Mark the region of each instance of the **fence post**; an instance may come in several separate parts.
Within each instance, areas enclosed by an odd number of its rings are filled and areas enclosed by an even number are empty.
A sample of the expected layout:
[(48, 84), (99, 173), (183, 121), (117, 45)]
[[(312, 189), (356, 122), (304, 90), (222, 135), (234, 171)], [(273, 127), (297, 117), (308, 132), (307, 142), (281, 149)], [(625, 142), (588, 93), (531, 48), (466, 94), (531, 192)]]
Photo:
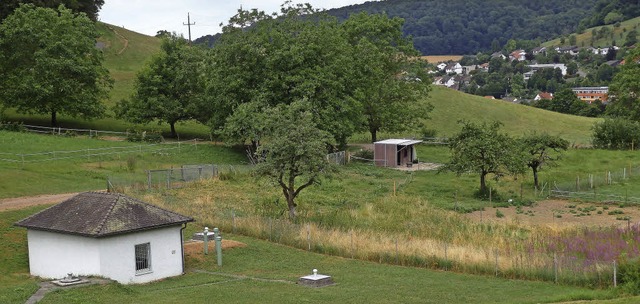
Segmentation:
[(490, 206), (493, 207), (492, 200), (492, 189), (490, 186), (489, 191), (489, 196)]
[(498, 262), (498, 250), (496, 249), (494, 249), (495, 261), (495, 275), (497, 278), (499, 269)]
[(235, 210), (232, 210), (232, 226), (233, 230), (232, 230), (235, 235), (236, 232), (236, 227), (235, 214)]
[(558, 284), (558, 264), (557, 255), (554, 251), (554, 258), (553, 256), (554, 262), (554, 280), (555, 284)]
[(616, 287), (617, 287), (617, 264), (615, 259), (613, 262), (613, 286)]
[(148, 190), (151, 190), (151, 174), (150, 170), (145, 171), (147, 172), (147, 185)]
[(350, 234), (350, 239), (351, 253), (351, 257), (352, 259), (354, 258), (354, 254), (353, 237), (353, 229), (351, 229)]
[(311, 251), (310, 233), (310, 224), (307, 224), (307, 238), (308, 246), (308, 250)]
[(398, 238), (396, 238), (395, 241), (395, 261), (397, 266), (399, 264), (399, 260), (398, 245)]
[(87, 151), (87, 160), (90, 161), (90, 152), (88, 148)]
[(448, 270), (446, 264), (447, 266), (448, 259), (448, 255), (447, 251), (448, 247), (448, 243), (446, 242), (444, 242), (444, 253), (445, 261), (444, 266), (445, 264), (445, 270)]

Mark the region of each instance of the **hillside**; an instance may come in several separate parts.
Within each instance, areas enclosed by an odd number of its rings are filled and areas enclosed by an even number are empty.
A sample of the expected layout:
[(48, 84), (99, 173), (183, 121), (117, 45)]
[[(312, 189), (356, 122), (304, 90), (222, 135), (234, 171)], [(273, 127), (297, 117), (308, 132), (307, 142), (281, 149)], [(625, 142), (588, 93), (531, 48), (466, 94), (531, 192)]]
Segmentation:
[(116, 26), (100, 22), (98, 22), (97, 27), (100, 35), (98, 42), (104, 46), (105, 62), (105, 66), (110, 70), (111, 74), (115, 81), (113, 90), (107, 105), (112, 105), (119, 100), (128, 96), (132, 90), (136, 72), (142, 68), (149, 57), (160, 50), (160, 39), (138, 33)]
[(592, 16), (595, 5), (602, 1), (596, 0), (549, 0), (541, 1), (519, 0), (503, 0), (489, 1), (479, 0), (457, 1), (421, 0), (390, 0), (386, 1), (373, 1), (358, 5), (353, 5), (327, 11), (332, 15), (344, 20), (351, 14), (366, 11), (370, 13), (384, 13), (393, 17), (405, 18), (404, 33), (413, 37), (415, 46), (424, 55), (475, 54), (479, 51), (487, 51), (493, 48), (501, 48), (509, 39), (526, 40), (539, 39), (543, 41), (568, 33), (575, 32), (581, 21)]
[[(597, 47), (608, 47), (613, 45), (622, 46), (629, 32), (633, 30), (638, 31), (638, 27), (640, 24), (640, 17), (634, 18), (621, 22), (619, 26), (609, 25), (599, 26), (587, 29), (580, 34), (576, 33), (572, 34), (571, 35), (575, 35), (576, 39), (575, 45), (582, 47), (586, 47), (590, 46)], [(559, 38), (548, 41), (541, 45), (548, 47), (551, 46), (570, 46), (570, 41), (566, 37), (569, 37), (570, 35), (565, 35), (565, 43), (561, 43), (561, 39)]]
[(512, 135), (521, 135), (531, 131), (546, 132), (556, 135), (560, 135), (574, 144), (585, 145), (590, 144), (591, 127), (598, 119), (563, 114), (507, 102), (500, 100), (495, 100), (473, 95), (442, 87), (434, 86), (427, 100), (434, 105), (434, 109), (430, 116), (432, 117), (427, 123), (429, 127), (438, 131), (437, 136), (450, 136), (456, 133), (460, 128), (457, 122), (462, 119), (479, 122), (497, 120), (504, 124), (503, 129)]

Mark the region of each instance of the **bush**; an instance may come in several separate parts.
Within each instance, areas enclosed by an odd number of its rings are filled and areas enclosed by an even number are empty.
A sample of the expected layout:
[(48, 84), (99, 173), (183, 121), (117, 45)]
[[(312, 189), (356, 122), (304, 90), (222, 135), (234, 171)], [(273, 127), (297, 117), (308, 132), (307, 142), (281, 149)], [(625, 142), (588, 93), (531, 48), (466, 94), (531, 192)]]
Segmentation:
[(22, 123), (6, 122), (0, 122), (0, 130), (3, 130), (15, 132), (26, 132), (27, 130)]
[(128, 131), (127, 134), (127, 141), (132, 142), (139, 142), (158, 143), (164, 141), (163, 137), (162, 136), (159, 132), (155, 131), (145, 131), (135, 130), (133, 131)]
[(640, 124), (637, 122), (629, 120), (617, 118), (618, 119), (606, 119), (600, 123), (595, 123), (593, 128), (592, 141), (594, 148), (607, 149), (630, 149), (640, 143)]
[(618, 276), (620, 285), (623, 290), (633, 295), (637, 295), (640, 294), (640, 260), (636, 259), (631, 260), (624, 260), (619, 263)]
[(366, 149), (361, 149), (361, 150), (354, 153), (353, 156), (369, 160), (373, 160), (374, 158), (374, 151)]

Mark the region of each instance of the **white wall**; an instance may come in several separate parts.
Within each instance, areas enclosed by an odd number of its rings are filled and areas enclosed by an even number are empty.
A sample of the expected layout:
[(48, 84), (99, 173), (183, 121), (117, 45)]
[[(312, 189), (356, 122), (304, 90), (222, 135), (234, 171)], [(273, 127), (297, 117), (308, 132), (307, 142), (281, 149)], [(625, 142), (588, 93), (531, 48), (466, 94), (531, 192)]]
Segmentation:
[(75, 275), (95, 275), (100, 274), (99, 249), (98, 239), (84, 237), (29, 229), (27, 234), (28, 238), (29, 259), (30, 273), (35, 276), (46, 278), (58, 279), (65, 277), (70, 271)]
[[(101, 257), (100, 268), (102, 275), (124, 284), (135, 283), (144, 283), (168, 277), (182, 274), (181, 229), (181, 225), (165, 228), (121, 235), (101, 239), (100, 246), (100, 253)], [(135, 266), (135, 244), (150, 243), (151, 263), (151, 272), (143, 274), (136, 275)]]
[[(46, 278), (57, 279), (65, 277), (70, 271), (75, 275), (96, 275), (112, 279), (124, 284), (135, 283), (144, 283), (168, 277), (182, 274), (181, 226), (174, 226), (165, 228), (126, 234), (103, 238), (93, 238), (28, 229), (28, 240), (30, 271), (32, 275)], [(151, 263), (151, 272), (136, 275), (135, 264), (135, 244), (150, 243)]]

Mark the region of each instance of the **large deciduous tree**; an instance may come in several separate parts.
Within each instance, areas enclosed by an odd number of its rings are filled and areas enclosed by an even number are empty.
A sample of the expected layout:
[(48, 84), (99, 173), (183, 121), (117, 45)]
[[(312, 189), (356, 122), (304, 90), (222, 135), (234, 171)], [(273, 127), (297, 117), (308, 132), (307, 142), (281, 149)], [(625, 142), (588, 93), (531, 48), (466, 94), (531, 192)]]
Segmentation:
[(539, 184), (538, 173), (544, 166), (552, 166), (560, 157), (560, 153), (568, 149), (569, 145), (568, 141), (558, 136), (553, 136), (546, 133), (532, 133), (521, 138), (520, 141), (521, 142), (527, 167), (531, 168), (533, 174), (535, 187), (538, 188)]
[(419, 53), (414, 47), (410, 38), (403, 36), (402, 27), (404, 20), (400, 18), (389, 18), (384, 14), (372, 15), (364, 13), (351, 15), (342, 25), (349, 42), (353, 47), (354, 63), (354, 71), (358, 80), (354, 88), (354, 98), (360, 103), (362, 119), (361, 129), (368, 131), (371, 135), (372, 142), (377, 141), (377, 132), (382, 131), (396, 132), (418, 127), (422, 119), (428, 118), (428, 113), (433, 109), (430, 103), (418, 101), (427, 96), (431, 82), (421, 60), (416, 59)]
[(611, 98), (609, 106), (607, 108), (607, 113), (615, 116), (627, 118), (634, 120), (640, 120), (640, 48), (635, 48), (625, 59), (625, 64), (620, 67), (620, 71), (615, 75), (610, 85), (610, 94)]
[[(307, 100), (315, 123), (322, 129), (330, 133), (339, 143), (346, 144), (346, 140), (355, 130), (358, 119), (358, 103), (350, 96), (354, 82), (350, 48), (336, 19), (318, 12), (307, 5), (290, 6), (286, 2), (280, 14), (272, 16), (256, 11), (248, 12), (240, 10), (227, 27), (213, 49), (213, 63), (207, 75), (209, 101), (203, 104), (201, 112), (207, 114), (199, 120), (209, 123), (214, 130), (220, 133), (220, 129), (242, 127), (231, 122), (236, 120), (232, 117), (240, 104), (253, 103), (252, 109), (266, 109), (281, 104), (287, 105), (300, 100)], [(223, 132), (229, 134), (240, 132)], [(254, 139), (244, 138), (249, 141)]]
[(12, 14), (14, 10), (18, 8), (20, 4), (32, 4), (38, 7), (43, 7), (56, 9), (59, 5), (63, 5), (76, 13), (85, 13), (91, 20), (96, 21), (98, 16), (98, 13), (104, 4), (104, 0), (2, 0), (0, 3), (0, 21)]
[(492, 174), (497, 178), (502, 176), (508, 173), (515, 174), (524, 172), (525, 167), (523, 162), (522, 155), (518, 149), (514, 139), (507, 135), (499, 132), (501, 123), (495, 122), (490, 124), (484, 123), (479, 125), (466, 121), (461, 121), (462, 129), (457, 135), (450, 139), (449, 146), (451, 153), (451, 160), (443, 166), (442, 170), (454, 172), (459, 175), (466, 173), (477, 173), (480, 177), (480, 195), (488, 194), (488, 188), (486, 182), (487, 175)]
[(178, 136), (174, 125), (178, 122), (195, 118), (196, 108), (204, 94), (204, 80), (202, 75), (205, 63), (205, 51), (197, 47), (190, 47), (187, 40), (179, 36), (169, 35), (163, 39), (160, 53), (154, 56), (150, 61), (137, 75), (134, 92), (130, 99), (120, 101), (116, 106), (115, 111), (118, 116), (134, 123), (148, 123), (153, 121), (164, 122), (170, 125), (172, 137)]
[(64, 114), (83, 117), (89, 119), (103, 116), (105, 109), (100, 100), (106, 97), (112, 82), (107, 69), (102, 66), (103, 54), (95, 46), (97, 35), (94, 23), (84, 15), (76, 15), (62, 5), (57, 10), (26, 5), (22, 5), (0, 24), (0, 81), (0, 98), (6, 106), (16, 108), (19, 112), (28, 113), (51, 114), (51, 125), (57, 126), (57, 114)]
[(267, 177), (280, 186), (287, 203), (290, 218), (295, 219), (297, 206), (295, 199), (303, 189), (317, 183), (322, 176), (328, 174), (332, 171), (332, 165), (326, 160), (326, 145), (332, 142), (332, 136), (327, 132), (322, 130), (316, 125), (312, 108), (307, 102), (296, 102), (290, 105), (279, 105), (269, 111), (268, 133), (265, 143), (258, 148), (257, 155), (263, 156), (256, 169), (259, 174)]

